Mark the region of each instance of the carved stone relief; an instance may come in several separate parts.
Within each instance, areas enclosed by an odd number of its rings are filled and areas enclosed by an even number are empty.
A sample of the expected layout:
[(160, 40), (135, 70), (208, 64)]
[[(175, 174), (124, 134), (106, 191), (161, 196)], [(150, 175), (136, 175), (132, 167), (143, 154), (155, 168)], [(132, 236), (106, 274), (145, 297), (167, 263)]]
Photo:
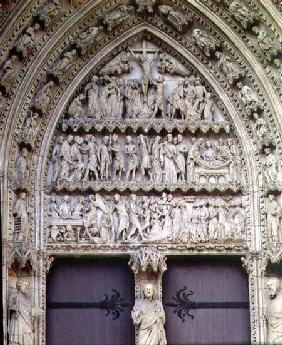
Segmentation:
[(131, 194), (126, 196), (118, 194), (111, 196), (99, 194), (75, 197), (50, 195), (46, 200), (48, 212), (47, 225), (49, 229), (47, 239), (49, 243), (129, 243), (204, 243), (208, 242), (221, 243), (238, 243), (246, 241), (246, 232), (244, 200), (238, 197), (230, 197), (226, 198), (214, 197), (175, 196), (164, 193), (160, 196)]

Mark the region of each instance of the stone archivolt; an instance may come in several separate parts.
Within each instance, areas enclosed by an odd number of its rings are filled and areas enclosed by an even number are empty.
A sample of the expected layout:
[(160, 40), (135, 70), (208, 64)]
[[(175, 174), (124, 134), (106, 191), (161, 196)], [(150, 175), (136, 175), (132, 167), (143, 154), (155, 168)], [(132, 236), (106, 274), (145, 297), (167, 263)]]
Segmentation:
[[(65, 253), (71, 244), (75, 253), (83, 253), (86, 245), (94, 252), (101, 245), (107, 245), (109, 252), (131, 251), (136, 247), (150, 244), (163, 245), (167, 248), (194, 245), (193, 251), (207, 251), (208, 245), (225, 253), (244, 248), (244, 254), (254, 249), (259, 252), (267, 249), (270, 258), (281, 242), (281, 169), (279, 158), (281, 153), (280, 128), (275, 113), (278, 108), (276, 92), (281, 84), (281, 44), (275, 27), (270, 33), (269, 16), (250, 1), (222, 1), (187, 4), (183, 2), (174, 5), (157, 1), (101, 2), (97, 5), (89, 1), (83, 4), (66, 1), (32, 1), (32, 11), (20, 20), (13, 39), (8, 29), (5, 39), (7, 43), (1, 56), (0, 99), (1, 130), (7, 118), (1, 157), (4, 169), (4, 193), (3, 214), (9, 214), (3, 228), (7, 249), (7, 267), (10, 271), (5, 287), (9, 286), (13, 269), (20, 279), (28, 270), (30, 277), (37, 267), (41, 267), (43, 287), (46, 272), (42, 255)], [(254, 263), (259, 257), (250, 259), (250, 289), (253, 344), (281, 337), (273, 328), (273, 312), (267, 315), (269, 332), (264, 335), (257, 322), (260, 316), (259, 280)], [(63, 95), (68, 86), (93, 57), (105, 48), (109, 51), (96, 66), (92, 65), (68, 95)], [(44, 302), (39, 331), (29, 330), (30, 343), (44, 343)], [(144, 33), (134, 35), (115, 46), (120, 38), (139, 27), (144, 27)], [(146, 298), (141, 287), (137, 297), (141, 305), (146, 305)], [(45, 41), (46, 53), (39, 65), (39, 52)], [(72, 14), (79, 20), (68, 27), (67, 20)], [(164, 37), (176, 44), (172, 50), (163, 41)], [(243, 51), (245, 43), (250, 47), (250, 60)], [(31, 300), (24, 296), (30, 319)], [(254, 62), (262, 61), (254, 79)], [(276, 313), (275, 294), (270, 308)], [(81, 6), (79, 14), (75, 13), (74, 6)], [(33, 287), (43, 291), (42, 300), (46, 298), (41, 286)], [(197, 65), (204, 67), (204, 72), (197, 70)], [(226, 41), (227, 33), (234, 41)], [(207, 7), (215, 11), (210, 16)], [(37, 192), (44, 189), (44, 197)], [(158, 293), (160, 285), (152, 289)], [(8, 166), (14, 173), (7, 174)], [(216, 80), (211, 86), (212, 74)], [(19, 287), (18, 295), (24, 294)]]

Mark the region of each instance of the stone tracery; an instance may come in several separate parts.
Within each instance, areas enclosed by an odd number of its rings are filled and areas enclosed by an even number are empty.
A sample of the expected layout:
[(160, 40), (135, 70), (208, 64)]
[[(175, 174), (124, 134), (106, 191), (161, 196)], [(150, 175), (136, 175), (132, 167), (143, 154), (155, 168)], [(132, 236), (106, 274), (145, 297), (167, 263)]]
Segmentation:
[[(159, 53), (159, 60), (158, 70), (160, 77), (165, 76), (165, 79), (150, 76), (149, 72), (144, 60), (143, 76), (140, 80), (126, 79), (126, 83), (123, 85), (119, 82), (123, 79), (123, 74), (131, 70), (128, 65), (136, 63), (137, 58), (133, 59), (133, 56), (142, 56), (138, 52), (127, 53), (119, 57), (117, 62), (111, 65), (106, 65), (104, 70), (97, 79), (93, 78), (89, 84), (85, 88), (85, 96), (76, 95), (70, 103), (67, 109), (67, 115), (60, 124), (62, 131), (59, 141), (64, 139), (69, 131), (74, 132), (72, 133), (77, 146), (72, 148), (78, 158), (80, 151), (86, 150), (93, 159), (88, 161), (88, 167), (82, 166), (79, 173), (79, 164), (77, 169), (70, 175), (81, 183), (79, 176), (81, 174), (81, 180), (88, 179), (90, 183), (102, 180), (106, 182), (114, 176), (118, 179), (124, 180), (129, 170), (128, 179), (129, 183), (135, 182), (134, 173), (136, 173), (136, 179), (147, 179), (150, 183), (151, 175), (153, 180), (163, 181), (157, 174), (160, 165), (157, 160), (153, 159), (153, 152), (148, 152), (148, 138), (156, 138), (159, 130), (161, 139), (158, 144), (168, 146), (167, 142), (167, 138), (160, 130), (160, 128), (165, 130), (166, 135), (172, 133), (172, 143), (171, 148), (173, 152), (178, 145), (184, 146), (181, 148), (186, 164), (185, 171), (178, 168), (179, 172), (172, 172), (167, 177), (168, 185), (184, 183), (187, 187), (188, 173), (188, 157), (189, 162), (198, 165), (197, 176), (209, 174), (211, 169), (210, 161), (214, 163), (213, 169), (216, 171), (233, 149), (235, 160), (228, 159), (230, 170), (227, 180), (242, 181), (239, 176), (235, 176), (245, 163), (241, 161), (239, 157), (241, 150), (232, 144), (228, 145), (227, 151), (224, 151), (221, 146), (219, 156), (214, 159), (214, 154), (210, 148), (216, 148), (222, 144), (216, 138), (217, 133), (220, 132), (219, 139), (223, 133), (224, 138), (233, 137), (233, 129), (229, 122), (223, 120), (215, 121), (215, 111), (219, 117), (220, 112), (217, 106), (217, 97), (214, 97), (212, 89), (202, 91), (199, 89), (199, 99), (191, 101), (186, 99), (181, 95), (189, 92), (189, 82), (185, 91), (185, 79), (188, 78), (192, 79), (193, 74), (180, 64), (176, 69), (172, 69), (171, 58), (166, 52)], [(265, 128), (269, 123), (264, 126), (265, 116), (264, 111), (265, 105), (252, 86), (244, 81), (245, 73), (241, 72), (239, 67), (235, 67), (228, 59), (223, 60), (219, 52), (220, 48), (218, 38), (214, 38), (204, 34), (204, 30), (195, 27), (192, 31), (195, 42), (203, 52), (206, 57), (213, 56), (218, 60), (218, 65), (222, 72), (227, 78), (229, 84), (237, 86), (242, 100), (242, 104), (245, 108), (247, 113), (256, 126), (260, 126), (262, 133), (259, 138), (261, 142), (258, 147), (262, 151), (266, 146), (267, 150), (264, 165), (266, 168), (262, 175), (263, 185), (268, 189), (275, 192), (279, 191), (279, 178), (274, 178), (276, 169), (279, 176), (279, 169), (276, 162), (270, 155), (280, 154), (275, 151), (275, 145), (271, 145), (265, 138)], [(20, 150), (22, 157), (26, 156), (24, 149), (26, 146), (29, 151), (26, 158), (30, 160), (33, 150), (36, 150), (36, 138), (38, 134), (38, 124), (43, 121), (43, 115), (48, 114), (48, 106), (52, 98), (51, 93), (56, 89), (58, 85), (62, 84), (65, 76), (64, 74), (70, 67), (68, 63), (70, 59), (79, 59), (79, 54), (83, 54), (84, 44), (89, 44), (80, 37), (75, 44), (75, 49), (67, 49), (54, 59), (54, 63), (51, 67), (47, 83), (43, 82), (43, 86), (34, 97), (33, 105), (31, 105), (32, 112), (26, 115), (26, 119), (16, 141), (24, 148)], [(5, 62), (4, 79), (2, 75), (1, 84), (5, 100), (12, 91), (11, 86), (18, 72), (19, 63), (16, 57)], [(92, 139), (87, 142), (85, 140), (87, 136), (98, 137), (98, 147), (105, 136), (101, 134), (106, 128), (109, 132), (108, 137), (103, 148), (104, 152), (108, 150), (107, 146), (110, 146), (112, 151), (108, 154), (108, 158), (102, 162), (95, 162), (95, 146), (86, 147)], [(52, 1), (43, 6), (36, 15), (43, 26), (50, 27), (49, 16), (49, 11), (51, 20), (54, 12), (56, 18), (58, 14), (56, 1)], [(199, 137), (199, 131), (204, 138), (207, 132), (213, 135), (211, 140), (204, 140), (204, 144), (206, 148), (202, 154), (199, 154), (199, 149), (188, 147), (186, 140), (192, 138), (189, 132), (198, 131), (194, 137)], [(133, 16), (134, 8), (118, 8), (119, 13), (115, 13), (116, 9), (107, 12), (104, 25), (107, 31), (112, 32), (111, 23), (114, 14), (117, 16), (113, 24), (119, 26), (118, 21), (122, 13), (131, 13)], [(129, 193), (126, 197), (117, 198), (120, 204), (120, 212), (137, 212), (136, 202), (132, 197), (133, 193)], [(174, 89), (171, 97), (167, 97), (165, 88), (168, 77), (165, 73), (182, 76), (183, 81), (179, 83), (180, 85)], [(137, 216), (131, 220), (128, 214), (128, 222), (132, 229), (121, 228), (121, 238), (125, 232), (124, 229), (129, 230), (129, 234), (133, 231), (135, 225), (135, 234), (132, 234), (132, 240), (137, 235), (141, 240), (142, 238), (138, 229), (140, 221)], [(100, 92), (112, 100), (103, 111), (103, 115), (96, 119), (97, 109), (97, 102), (100, 98)], [(55, 145), (52, 154), (52, 158), (55, 166), (51, 167), (55, 172), (51, 178), (52, 182), (56, 181), (60, 174), (60, 162), (56, 161)], [(19, 180), (23, 179), (26, 162), (22, 159), (16, 163), (18, 171), (15, 180)], [(234, 190), (234, 187), (229, 185), (221, 187), (223, 183), (216, 181), (213, 185), (224, 193), (228, 190)], [(160, 11), (167, 24), (171, 25), (169, 15), (173, 16), (172, 11)], [(50, 242), (52, 242), (52, 238), (60, 241), (69, 240), (61, 235), (56, 235), (59, 230), (55, 228)], [(107, 229), (109, 228), (110, 221), (106, 219), (104, 232), (102, 236), (96, 236), (94, 233), (93, 239), (97, 237), (108, 238)], [(180, 158), (175, 155), (175, 162), (166, 166), (183, 166)], [(148, 130), (154, 132), (149, 134), (137, 132), (147, 123)], [(85, 221), (88, 228), (95, 227), (91, 222), (91, 217), (86, 217)], [(20, 190), (14, 199), (15, 204), (20, 202), (22, 198)], [(79, 201), (75, 208), (74, 214), (81, 216)], [(203, 183), (202, 187), (205, 191), (210, 192), (214, 189)], [(66, 230), (61, 230), (66, 234), (73, 231), (71, 225), (67, 225)], [(154, 174), (148, 161), (152, 160), (156, 164)], [(122, 102), (118, 100), (121, 95), (121, 91), (123, 88), (126, 95)], [(130, 135), (132, 139), (124, 146), (125, 138)], [(193, 151), (197, 151), (197, 153), (201, 158), (197, 157), (192, 159)], [(249, 24), (253, 29), (255, 21), (250, 24), (246, 22), (246, 27), (249, 31)], [(176, 215), (182, 207), (175, 207), (173, 210)], [(84, 181), (79, 185), (73, 188), (83, 189)], [(146, 108), (145, 115), (140, 115), (140, 109)], [(21, 57), (20, 46), (14, 50)], [(178, 135), (183, 136), (183, 142), (173, 142), (181, 137)], [(155, 186), (149, 185), (147, 192), (155, 188)], [(116, 122), (113, 121), (113, 110), (116, 114)], [(194, 80), (190, 88), (194, 91), (195, 87)], [(125, 165), (125, 161), (130, 163), (130, 170)], [(93, 31), (93, 37), (96, 37), (98, 29)], [(153, 96), (149, 94), (150, 89), (155, 91)], [(193, 116), (196, 123), (200, 119), (201, 123), (193, 124)], [(85, 120), (86, 115), (90, 117), (91, 121)], [(93, 191), (95, 192), (100, 189), (94, 186)], [(127, 198), (135, 202), (124, 202)], [(116, 102), (120, 102), (119, 107), (115, 108)], [(212, 228), (209, 221), (207, 227), (208, 229)], [(182, 31), (181, 25), (175, 29)], [(247, 234), (242, 231), (244, 240)], [(191, 108), (191, 113), (187, 114), (188, 108)], [(126, 152), (121, 152), (123, 147), (126, 148)], [(214, 179), (213, 170), (210, 179)], [(165, 57), (161, 58), (161, 54), (167, 54)], [(236, 185), (235, 192), (240, 191)], [(244, 11), (241, 9), (241, 15), (244, 16)], [(172, 127), (167, 126), (170, 120)], [(274, 220), (267, 222), (273, 225)], [(105, 182), (103, 188), (108, 189)], [(62, 188), (69, 189), (65, 184)], [(272, 178), (278, 181), (274, 182), (270, 180)], [(201, 99), (201, 92), (203, 96), (204, 102)], [(60, 152), (60, 145), (56, 150)], [(252, 16), (247, 19), (252, 21)], [(151, 145), (153, 150), (154, 140)], [(67, 170), (66, 176), (70, 177)], [(99, 120), (102, 124), (99, 128)], [(195, 182), (200, 181), (196, 177)], [(203, 219), (205, 212), (202, 211)], [(125, 134), (119, 132), (124, 130)], [(187, 25), (184, 19), (183, 24)], [(133, 133), (126, 133), (133, 130)], [(139, 195), (136, 200), (139, 202)], [(145, 158), (149, 154), (149, 159)], [(85, 190), (89, 188), (87, 184)], [(160, 196), (155, 198), (160, 200)], [(125, 125), (121, 124), (124, 120)], [(174, 240), (178, 241), (177, 236)], [(150, 105), (150, 96), (152, 99)], [(79, 130), (79, 134), (75, 133)], [(209, 205), (213, 205), (212, 201)], [(267, 152), (271, 150), (272, 153)], [(204, 206), (197, 208), (204, 208)]]

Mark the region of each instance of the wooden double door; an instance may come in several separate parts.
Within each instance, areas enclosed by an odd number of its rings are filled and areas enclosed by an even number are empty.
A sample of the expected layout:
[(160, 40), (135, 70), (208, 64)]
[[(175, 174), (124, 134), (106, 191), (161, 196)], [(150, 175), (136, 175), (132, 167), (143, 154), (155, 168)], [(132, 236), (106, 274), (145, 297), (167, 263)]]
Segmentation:
[[(131, 318), (131, 312), (134, 302), (134, 277), (128, 266), (128, 258), (109, 257), (111, 258), (71, 259), (61, 259), (56, 261), (54, 266), (48, 277), (47, 286), (47, 345), (125, 345), (134, 344), (135, 340), (134, 329)], [(166, 316), (166, 332), (169, 345), (220, 344), (250, 344), (250, 331), (247, 278), (238, 259), (206, 258), (177, 257), (168, 259), (168, 269), (163, 278), (163, 300)]]

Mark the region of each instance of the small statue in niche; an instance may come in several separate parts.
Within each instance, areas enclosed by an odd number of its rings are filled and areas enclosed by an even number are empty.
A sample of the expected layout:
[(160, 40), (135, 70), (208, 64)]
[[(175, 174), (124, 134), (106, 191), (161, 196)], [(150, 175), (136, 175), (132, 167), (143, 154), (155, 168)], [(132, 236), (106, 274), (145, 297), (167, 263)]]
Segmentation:
[(55, 85), (54, 81), (50, 81), (44, 85), (38, 92), (36, 95), (32, 104), (33, 108), (39, 111), (43, 114), (46, 114), (49, 103), (50, 103), (51, 97), (52, 92)]
[(72, 50), (66, 52), (58, 59), (53, 67), (50, 72), (52, 75), (59, 79), (64, 77), (64, 74), (69, 71), (72, 66), (74, 62), (77, 57), (77, 53), (76, 49), (72, 49)]
[(27, 204), (27, 194), (23, 191), (16, 200), (13, 207), (14, 223), (14, 237), (15, 241), (20, 242), (25, 241), (26, 243), (29, 239), (29, 215), (30, 211)]
[(165, 321), (165, 315), (163, 307), (161, 301), (155, 299), (154, 294), (154, 288), (152, 284), (146, 284), (143, 288), (143, 297), (137, 300), (134, 306), (132, 313), (133, 324), (137, 327), (137, 345), (166, 345), (167, 343), (164, 327)]
[(282, 51), (282, 45), (279, 41), (274, 39), (270, 34), (261, 28), (256, 26), (252, 28), (252, 30), (257, 36), (257, 43), (259, 47), (265, 55), (268, 62), (270, 62), (279, 55)]
[(239, 95), (243, 103), (246, 105), (246, 109), (249, 114), (259, 113), (261, 109), (261, 104), (257, 95), (248, 85), (244, 85), (241, 89)]
[(25, 32), (22, 33), (18, 39), (15, 44), (15, 50), (22, 58), (26, 58), (30, 50), (33, 46), (35, 43), (35, 38), (36, 32), (40, 30), (41, 28), (39, 24), (35, 23), (34, 25), (27, 28)]
[(8, 315), (9, 315), (8, 324), (9, 345), (34, 345), (35, 341), (34, 336), (34, 324), (35, 318), (39, 316), (40, 311), (35, 308), (32, 308), (32, 303), (30, 297), (27, 295), (30, 288), (29, 282), (25, 281), (17, 280), (16, 285), (16, 290), (10, 294), (9, 300)]
[(2, 69), (0, 76), (0, 84), (5, 90), (5, 94), (9, 94), (11, 90), (16, 79), (19, 68), (19, 59), (16, 55), (12, 55), (4, 64), (1, 69)]
[(278, 345), (282, 343), (282, 303), (281, 284), (279, 278), (274, 277), (267, 280), (267, 286), (269, 293), (268, 309), (266, 317), (266, 321), (268, 328), (268, 344)]
[(191, 18), (184, 14), (180, 12), (175, 10), (173, 7), (165, 5), (160, 5), (159, 7), (158, 5), (158, 10), (161, 16), (165, 18), (169, 24), (173, 26), (177, 31), (182, 32), (183, 32), (185, 27), (189, 26), (191, 23)]
[(280, 231), (281, 231), (280, 222), (282, 214), (281, 206), (280, 205), (277, 200), (276, 200), (274, 195), (270, 194), (268, 198), (267, 210), (266, 217), (266, 225), (268, 233), (269, 238), (271, 242), (276, 242), (280, 241), (281, 236)]
[(110, 168), (112, 160), (111, 156), (110, 147), (110, 138), (107, 136), (105, 136), (102, 142), (98, 148), (98, 160), (100, 164), (100, 178), (103, 180), (109, 180), (110, 178)]
[(102, 22), (104, 27), (110, 32), (118, 25), (130, 19), (130, 18), (134, 13), (134, 6), (121, 5), (112, 10), (111, 10), (105, 14), (105, 15)]
[(35, 112), (31, 112), (29, 116), (27, 116), (27, 117), (19, 135), (19, 142), (21, 142), (27, 144), (33, 145), (36, 135), (38, 130), (39, 114)]
[(268, 146), (264, 150), (265, 156), (262, 162), (263, 169), (264, 181), (268, 187), (276, 187), (278, 168), (278, 161), (276, 156)]
[(82, 56), (83, 55), (87, 52), (86, 51), (88, 46), (89, 45), (95, 41), (100, 31), (100, 27), (90, 27), (85, 31), (81, 32), (75, 41), (74, 44), (76, 48)]
[(28, 150), (25, 148), (23, 148), (19, 156), (16, 161), (15, 168), (15, 174), (14, 181), (17, 186), (21, 186), (27, 184), (29, 179), (29, 171), (28, 154)]
[(85, 91), (88, 103), (87, 109), (87, 113), (88, 117), (93, 118), (100, 118), (100, 112), (99, 89), (98, 82), (99, 78), (97, 76), (93, 76), (90, 83), (86, 84)]
[(213, 55), (216, 51), (220, 49), (220, 43), (206, 33), (206, 32), (196, 28), (196, 29), (193, 30), (192, 37), (194, 42), (204, 53), (207, 57), (209, 57)]
[(60, 13), (60, 7), (61, 5), (60, 0), (48, 0), (40, 7), (37, 13), (37, 18), (38, 16), (39, 21), (44, 23), (44, 26), (48, 28), (49, 26), (52, 22)]
[(126, 155), (127, 153), (128, 160), (127, 158), (128, 164), (126, 176), (126, 181), (129, 181), (130, 175), (132, 175), (131, 181), (134, 181), (135, 179), (136, 171), (138, 167), (139, 163), (139, 159), (138, 158), (136, 145), (132, 142), (132, 138), (131, 136), (127, 136), (126, 138), (125, 151)]
[(229, 10), (231, 14), (235, 19), (244, 29), (248, 29), (255, 25), (259, 21), (257, 15), (251, 11), (239, 1), (237, 0), (233, 0), (229, 6)]
[(240, 80), (245, 77), (245, 73), (244, 72), (237, 64), (230, 60), (230, 58), (224, 54), (218, 51), (215, 54), (215, 56), (218, 60), (217, 65), (218, 67), (223, 73), (227, 78), (228, 82), (232, 85)]
[(150, 14), (151, 14), (155, 11), (153, 9), (156, 1), (154, 0), (135, 0), (136, 5), (138, 6), (137, 9), (137, 13), (145, 12), (145, 11), (149, 13)]

